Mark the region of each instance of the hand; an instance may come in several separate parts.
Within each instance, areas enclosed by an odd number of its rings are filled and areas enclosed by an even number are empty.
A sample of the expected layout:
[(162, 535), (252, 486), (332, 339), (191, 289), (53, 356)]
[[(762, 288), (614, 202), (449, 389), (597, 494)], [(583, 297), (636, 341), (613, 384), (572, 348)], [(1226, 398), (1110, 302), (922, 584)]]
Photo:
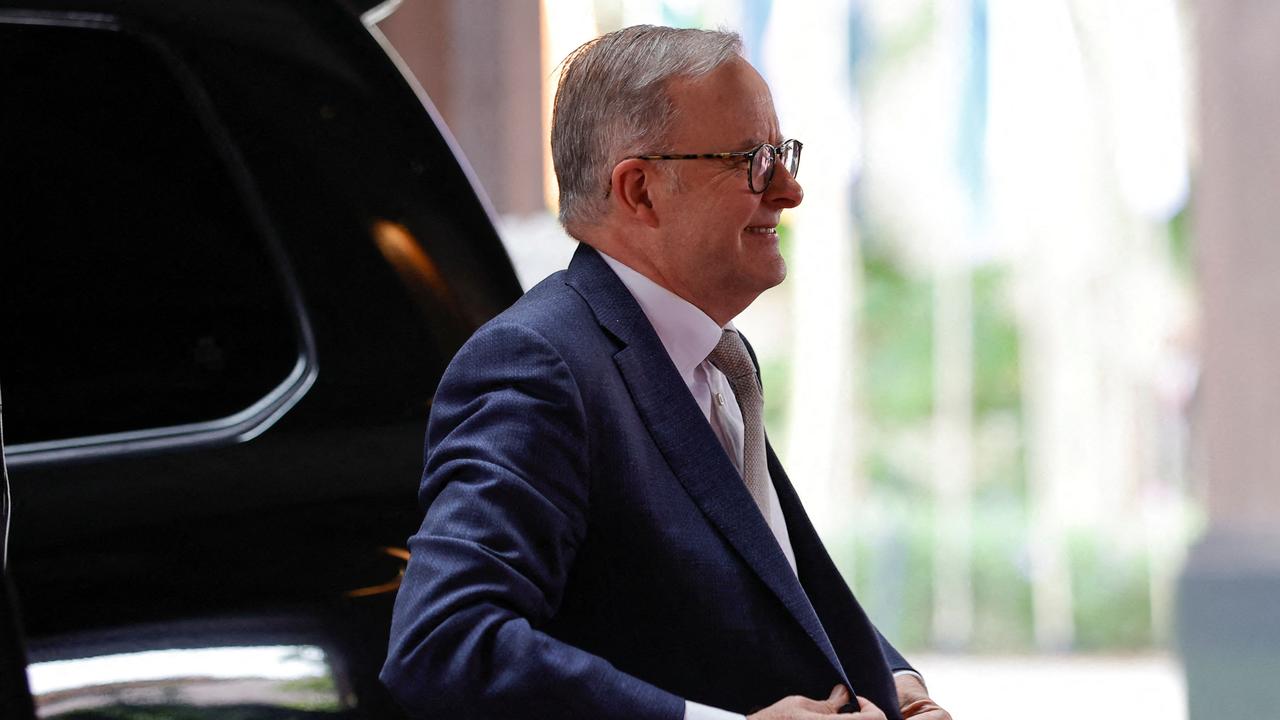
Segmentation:
[(866, 698), (857, 698), (860, 712), (839, 714), (839, 709), (850, 702), (850, 692), (844, 685), (836, 685), (826, 700), (818, 700), (797, 696), (788, 697), (754, 714), (748, 716), (748, 720), (808, 720), (812, 718), (837, 718), (841, 720), (886, 720), (884, 713)]
[(920, 679), (911, 674), (901, 674), (894, 677), (900, 709), (904, 720), (952, 720), (951, 715), (932, 701)]

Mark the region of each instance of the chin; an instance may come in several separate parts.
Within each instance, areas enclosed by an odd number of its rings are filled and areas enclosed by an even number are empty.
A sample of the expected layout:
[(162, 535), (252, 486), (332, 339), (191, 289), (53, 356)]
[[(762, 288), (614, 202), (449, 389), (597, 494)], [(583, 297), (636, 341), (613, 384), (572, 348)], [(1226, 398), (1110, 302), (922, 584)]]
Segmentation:
[(783, 282), (787, 276), (787, 267), (785, 261), (780, 254), (775, 256), (775, 260), (773, 270), (770, 274), (770, 281), (766, 289), (775, 287)]
[(775, 268), (761, 268), (748, 278), (744, 277), (746, 283), (742, 288), (744, 292), (748, 292), (754, 297), (781, 284), (786, 279), (786, 269), (785, 264), (779, 262)]

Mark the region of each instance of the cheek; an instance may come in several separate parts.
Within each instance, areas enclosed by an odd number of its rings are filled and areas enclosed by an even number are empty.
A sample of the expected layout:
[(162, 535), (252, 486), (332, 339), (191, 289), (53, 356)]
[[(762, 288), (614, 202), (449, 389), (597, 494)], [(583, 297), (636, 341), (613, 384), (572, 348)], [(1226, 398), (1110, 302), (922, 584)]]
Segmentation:
[(741, 230), (749, 224), (759, 206), (756, 196), (743, 194), (725, 198), (716, 203), (709, 211), (719, 224), (726, 229), (732, 229)]

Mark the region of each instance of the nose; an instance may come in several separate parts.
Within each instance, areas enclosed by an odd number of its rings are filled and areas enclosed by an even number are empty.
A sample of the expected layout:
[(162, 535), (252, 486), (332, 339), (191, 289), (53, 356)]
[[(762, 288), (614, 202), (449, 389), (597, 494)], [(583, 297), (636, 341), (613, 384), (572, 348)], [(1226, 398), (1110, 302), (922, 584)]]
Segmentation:
[(796, 179), (781, 162), (775, 168), (774, 176), (765, 192), (767, 202), (783, 209), (796, 207), (803, 201), (804, 193), (803, 189)]

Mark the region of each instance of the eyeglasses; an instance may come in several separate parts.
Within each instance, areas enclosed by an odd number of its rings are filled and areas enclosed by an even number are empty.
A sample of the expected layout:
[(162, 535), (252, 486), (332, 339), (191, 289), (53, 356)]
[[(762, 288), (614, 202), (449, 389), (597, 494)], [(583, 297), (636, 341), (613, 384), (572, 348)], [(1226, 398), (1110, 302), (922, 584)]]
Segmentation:
[(664, 154), (632, 156), (633, 159), (660, 160), (722, 159), (743, 157), (748, 159), (748, 184), (751, 191), (757, 194), (763, 193), (769, 187), (779, 160), (793, 178), (797, 176), (803, 144), (799, 140), (789, 139), (776, 146), (768, 143), (762, 143), (749, 151), (693, 154)]

